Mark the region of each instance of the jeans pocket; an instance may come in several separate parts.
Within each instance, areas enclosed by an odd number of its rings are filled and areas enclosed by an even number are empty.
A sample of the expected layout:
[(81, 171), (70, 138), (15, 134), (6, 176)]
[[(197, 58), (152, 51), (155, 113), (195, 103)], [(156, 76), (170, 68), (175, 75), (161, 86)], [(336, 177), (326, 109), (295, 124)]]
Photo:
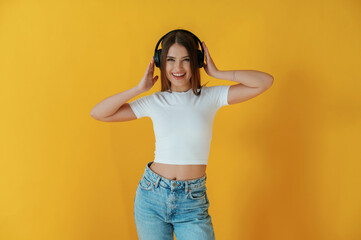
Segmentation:
[(140, 181), (139, 180), (139, 184), (138, 184), (140, 188), (144, 190), (149, 191), (153, 188), (153, 182), (143, 175)]
[(190, 190), (188, 194), (189, 198), (194, 199), (192, 200), (197, 200), (204, 199), (206, 195), (206, 191), (207, 189), (205, 185), (203, 185), (203, 186), (195, 188), (190, 189)]

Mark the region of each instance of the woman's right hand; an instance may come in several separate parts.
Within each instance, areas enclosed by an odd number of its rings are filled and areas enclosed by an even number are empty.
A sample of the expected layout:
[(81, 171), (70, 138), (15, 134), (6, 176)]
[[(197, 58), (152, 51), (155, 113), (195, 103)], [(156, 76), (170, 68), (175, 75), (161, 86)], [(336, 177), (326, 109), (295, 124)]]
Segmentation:
[(154, 57), (152, 57), (152, 59), (146, 70), (146, 71), (143, 77), (139, 83), (137, 87), (143, 91), (147, 91), (150, 90), (158, 79), (158, 75), (153, 78), (154, 70)]

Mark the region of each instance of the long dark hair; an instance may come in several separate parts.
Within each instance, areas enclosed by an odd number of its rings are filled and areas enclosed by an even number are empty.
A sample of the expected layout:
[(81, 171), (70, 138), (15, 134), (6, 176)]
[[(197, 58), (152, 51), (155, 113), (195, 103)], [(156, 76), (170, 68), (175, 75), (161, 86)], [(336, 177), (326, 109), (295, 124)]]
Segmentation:
[(200, 70), (198, 66), (198, 62), (197, 49), (199, 48), (198, 43), (189, 33), (182, 31), (174, 31), (166, 36), (162, 41), (161, 45), (162, 49), (160, 61), (161, 81), (161, 92), (165, 91), (172, 92), (171, 87), (171, 82), (167, 79), (166, 72), (161, 69), (165, 69), (166, 63), (166, 57), (171, 46), (176, 43), (181, 45), (186, 48), (190, 58), (191, 69), (191, 73), (192, 77), (191, 77), (190, 81), (193, 91), (196, 96), (200, 95), (201, 91), (197, 91), (198, 89), (203, 87), (208, 83), (201, 85)]

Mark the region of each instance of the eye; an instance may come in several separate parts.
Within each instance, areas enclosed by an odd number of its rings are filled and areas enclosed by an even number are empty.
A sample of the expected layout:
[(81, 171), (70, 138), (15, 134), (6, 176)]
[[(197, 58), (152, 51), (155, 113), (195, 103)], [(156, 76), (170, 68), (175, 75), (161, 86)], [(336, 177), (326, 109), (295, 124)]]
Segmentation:
[[(167, 61), (175, 61), (172, 59), (167, 59)], [(185, 61), (190, 61), (190, 59), (185, 59)]]

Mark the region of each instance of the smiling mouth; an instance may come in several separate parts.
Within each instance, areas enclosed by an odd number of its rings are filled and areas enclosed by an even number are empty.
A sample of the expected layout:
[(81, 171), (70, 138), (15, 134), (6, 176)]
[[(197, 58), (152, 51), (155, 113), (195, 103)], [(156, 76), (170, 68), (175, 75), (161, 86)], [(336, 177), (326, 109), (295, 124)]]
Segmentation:
[(175, 79), (180, 80), (178, 79), (183, 79), (185, 75), (185, 72), (183, 75), (179, 76), (177, 76), (172, 73), (172, 75)]

